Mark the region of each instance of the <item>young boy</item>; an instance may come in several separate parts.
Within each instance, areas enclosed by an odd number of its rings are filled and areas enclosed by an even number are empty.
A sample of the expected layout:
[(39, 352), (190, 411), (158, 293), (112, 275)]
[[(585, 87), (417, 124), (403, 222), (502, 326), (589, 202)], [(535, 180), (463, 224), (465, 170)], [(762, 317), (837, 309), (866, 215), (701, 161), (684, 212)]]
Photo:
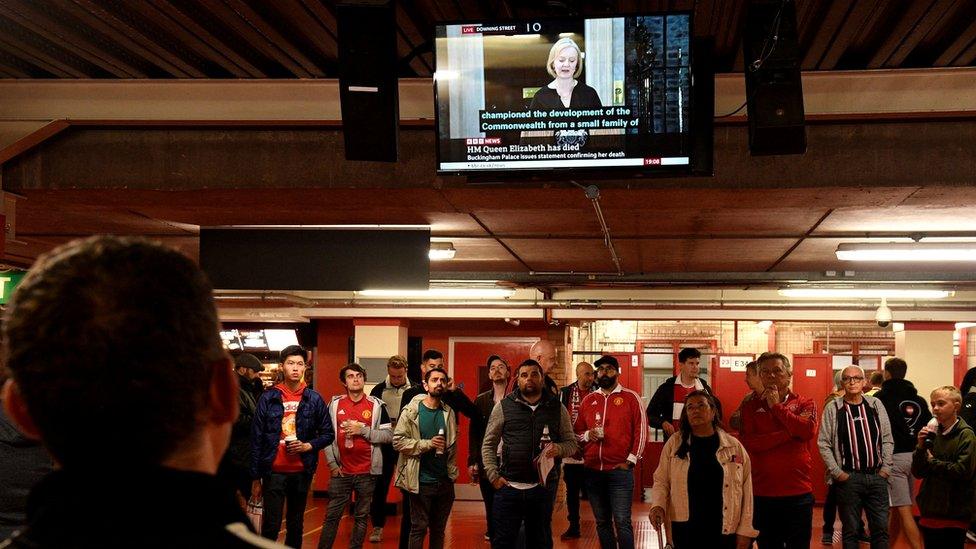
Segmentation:
[(920, 524), (924, 541), (926, 547), (951, 548), (963, 549), (965, 542), (965, 534), (973, 515), (974, 488), (973, 483), (976, 466), (976, 436), (970, 426), (958, 416), (963, 401), (959, 390), (951, 386), (944, 386), (933, 391), (930, 398), (933, 415), (939, 425), (934, 428), (927, 426), (920, 430), (917, 445), (913, 455), (912, 474), (923, 481), (917, 500), (921, 513)]

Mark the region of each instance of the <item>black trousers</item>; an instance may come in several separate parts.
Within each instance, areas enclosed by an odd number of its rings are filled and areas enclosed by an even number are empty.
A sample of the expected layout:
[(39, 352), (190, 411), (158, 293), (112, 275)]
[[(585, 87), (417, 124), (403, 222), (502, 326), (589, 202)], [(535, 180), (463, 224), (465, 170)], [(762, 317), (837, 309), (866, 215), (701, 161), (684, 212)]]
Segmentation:
[(479, 488), (483, 499), (487, 521), (487, 533), (490, 539), (494, 539), (494, 529), (493, 506), (493, 502), (496, 491), (493, 485), (488, 481), (487, 476), (479, 466)]
[(384, 444), (380, 446), (383, 459), (383, 466), (381, 475), (377, 478), (370, 508), (371, 524), (375, 527), (381, 528), (385, 526), (387, 511), (387, 504), (386, 499), (396, 463), (398, 455), (391, 444)]
[(736, 549), (737, 537), (733, 534), (725, 535), (721, 534), (721, 524), (716, 531), (711, 531), (706, 527), (686, 521), (671, 523), (674, 549), (697, 549), (701, 548), (718, 549)]
[(584, 490), (584, 475), (585, 473), (583, 464), (564, 464), (563, 469), (564, 479), (566, 486), (566, 499), (568, 514), (569, 527), (579, 529), (580, 519), (579, 512), (581, 492)]
[(408, 549), (409, 545), (411, 524), (410, 492), (400, 489), (402, 497), (402, 510), (398, 549)]
[(812, 525), (814, 499), (812, 494), (780, 497), (754, 497), (754, 515), (753, 526), (761, 532), (756, 542), (760, 549), (808, 549), (810, 544)]
[(264, 511), (261, 536), (271, 540), (277, 540), (281, 528), (283, 513), (285, 517), (287, 531), (284, 545), (294, 548), (302, 548), (303, 524), (308, 492), (311, 482), (312, 474), (304, 472), (296, 473), (272, 473), (264, 478), (262, 489), (264, 505)]
[(966, 541), (965, 529), (959, 528), (930, 528), (922, 526), (921, 531), (924, 542), (925, 548), (952, 549), (963, 549)]

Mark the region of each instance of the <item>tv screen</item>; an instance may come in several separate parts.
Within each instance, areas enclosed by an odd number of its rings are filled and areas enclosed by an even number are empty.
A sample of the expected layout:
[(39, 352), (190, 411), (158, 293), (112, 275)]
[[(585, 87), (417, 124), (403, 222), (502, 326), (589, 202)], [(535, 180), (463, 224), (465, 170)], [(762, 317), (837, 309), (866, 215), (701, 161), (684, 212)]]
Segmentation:
[[(696, 96), (691, 13), (678, 13), (600, 18), (549, 19), (491, 24), (468, 23), (437, 25), (435, 87), (438, 144), (438, 172), (455, 174), (508, 171), (635, 169), (644, 173), (688, 171), (701, 162), (695, 155), (708, 154), (706, 170), (711, 171), (711, 99)], [(707, 118), (695, 115), (696, 101), (708, 112)]]

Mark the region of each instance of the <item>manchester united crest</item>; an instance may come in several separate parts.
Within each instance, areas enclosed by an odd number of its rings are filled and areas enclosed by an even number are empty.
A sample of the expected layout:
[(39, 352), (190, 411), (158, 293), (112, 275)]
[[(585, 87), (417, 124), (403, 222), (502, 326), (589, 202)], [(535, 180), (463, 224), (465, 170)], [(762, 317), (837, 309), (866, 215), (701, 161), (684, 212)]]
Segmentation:
[(371, 418), (372, 413), (371, 410), (367, 410), (369, 409), (362, 411), (362, 417), (367, 420)]
[(616, 406), (620, 406), (624, 403), (624, 399), (623, 398), (618, 396), (619, 397), (614, 398), (612, 402)]

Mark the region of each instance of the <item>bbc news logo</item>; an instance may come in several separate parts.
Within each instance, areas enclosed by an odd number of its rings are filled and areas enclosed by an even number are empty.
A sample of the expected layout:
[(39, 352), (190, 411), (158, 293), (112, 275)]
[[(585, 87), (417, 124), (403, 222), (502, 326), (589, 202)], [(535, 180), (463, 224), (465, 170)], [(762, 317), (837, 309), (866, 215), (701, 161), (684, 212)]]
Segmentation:
[(655, 157), (653, 158), (643, 158), (643, 166), (660, 166), (662, 162), (660, 157)]
[(501, 138), (465, 138), (465, 145), (501, 145)]

